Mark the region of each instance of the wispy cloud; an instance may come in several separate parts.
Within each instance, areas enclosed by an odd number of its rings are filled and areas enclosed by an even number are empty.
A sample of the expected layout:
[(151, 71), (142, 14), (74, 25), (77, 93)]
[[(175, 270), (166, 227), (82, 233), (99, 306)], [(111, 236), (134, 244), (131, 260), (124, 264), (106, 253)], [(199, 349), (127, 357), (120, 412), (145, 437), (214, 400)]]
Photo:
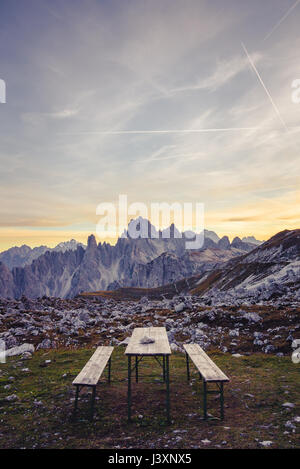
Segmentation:
[[(199, 80), (194, 84), (188, 84), (184, 86), (174, 88), (165, 92), (170, 96), (174, 95), (174, 94), (183, 92), (194, 91), (206, 90), (212, 92), (217, 90), (230, 82), (240, 74), (246, 70), (248, 66), (248, 61), (244, 58), (239, 56), (230, 59), (224, 60), (217, 62), (215, 69), (212, 74), (206, 77)], [(261, 53), (256, 53), (253, 57), (253, 59), (256, 63), (263, 59)]]
[(79, 110), (77, 109), (63, 109), (63, 110), (56, 112), (46, 114), (47, 117), (55, 119), (63, 119), (67, 118), (72, 117), (78, 114)]
[(79, 110), (77, 109), (62, 109), (62, 110), (54, 112), (27, 112), (22, 114), (22, 118), (24, 122), (27, 122), (32, 124), (33, 125), (37, 124), (48, 119), (59, 120), (67, 119), (73, 117), (74, 117), (78, 114)]

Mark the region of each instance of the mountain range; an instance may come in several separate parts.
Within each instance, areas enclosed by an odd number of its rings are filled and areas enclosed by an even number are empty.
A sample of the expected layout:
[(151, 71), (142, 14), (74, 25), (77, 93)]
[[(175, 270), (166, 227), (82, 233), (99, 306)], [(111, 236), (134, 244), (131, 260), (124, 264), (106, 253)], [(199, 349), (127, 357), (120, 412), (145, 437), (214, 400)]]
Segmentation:
[(49, 251), (61, 252), (65, 252), (70, 250), (74, 251), (79, 246), (86, 247), (82, 244), (77, 242), (77, 241), (73, 239), (66, 242), (62, 242), (58, 244), (55, 248), (50, 248), (46, 246), (42, 245), (41, 246), (32, 248), (26, 245), (23, 245), (19, 247), (13, 247), (7, 250), (0, 253), (0, 262), (3, 262), (9, 269), (13, 269), (15, 267), (23, 267), (32, 263), (36, 259), (46, 252)]
[(62, 243), (52, 250), (44, 246), (32, 249), (26, 246), (12, 248), (0, 254), (0, 296), (18, 298), (24, 295), (30, 298), (40, 297), (46, 295), (67, 298), (73, 297), (84, 291), (103, 290), (112, 290), (122, 287), (144, 287), (151, 288), (171, 283), (195, 275), (206, 275), (221, 265), (236, 257), (252, 251), (260, 242), (250, 237), (255, 242), (246, 242), (237, 237), (231, 243), (226, 235), (220, 239), (215, 232), (204, 230), (204, 246), (198, 250), (186, 250), (185, 245), (185, 235), (178, 237), (179, 233), (174, 225), (170, 225), (170, 238), (163, 238), (163, 232), (158, 232), (158, 238), (145, 238), (131, 239), (130, 234), (130, 223), (141, 224), (150, 231), (155, 229), (148, 220), (140, 218), (130, 222), (127, 230), (114, 246), (106, 243), (97, 243), (93, 235), (89, 236), (87, 247), (73, 240), (67, 243)]
[(296, 230), (286, 230), (277, 234), (261, 245), (257, 246), (248, 253), (233, 257), (226, 262), (216, 264), (213, 268), (201, 269), (195, 275), (167, 284), (154, 288), (143, 288), (123, 287), (109, 292), (99, 291), (82, 293), (82, 296), (98, 296), (109, 297), (119, 300), (126, 299), (137, 300), (144, 296), (152, 299), (171, 298), (175, 295), (196, 295), (209, 304), (244, 304), (258, 304), (265, 301), (270, 302), (279, 298), (292, 303), (300, 301), (300, 229)]

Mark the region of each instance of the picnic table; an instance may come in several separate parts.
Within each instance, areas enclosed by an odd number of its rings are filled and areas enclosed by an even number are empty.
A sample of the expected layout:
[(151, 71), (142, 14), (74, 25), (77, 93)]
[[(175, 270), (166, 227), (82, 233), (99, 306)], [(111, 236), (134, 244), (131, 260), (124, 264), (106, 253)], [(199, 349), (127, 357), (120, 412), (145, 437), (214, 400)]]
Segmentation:
[[(125, 354), (128, 358), (128, 421), (131, 421), (131, 374), (135, 369), (135, 374), (136, 382), (138, 382), (138, 363), (146, 356), (153, 356), (163, 368), (163, 378), (166, 383), (166, 404), (167, 422), (170, 423), (170, 397), (169, 374), (169, 356), (171, 355), (171, 351), (165, 327), (149, 327), (147, 328), (135, 328), (130, 339), (125, 351)], [(145, 337), (154, 339), (154, 342), (145, 344), (141, 343), (141, 339)], [(135, 358), (135, 363), (132, 368), (132, 358)], [(160, 360), (161, 357), (162, 363)]]

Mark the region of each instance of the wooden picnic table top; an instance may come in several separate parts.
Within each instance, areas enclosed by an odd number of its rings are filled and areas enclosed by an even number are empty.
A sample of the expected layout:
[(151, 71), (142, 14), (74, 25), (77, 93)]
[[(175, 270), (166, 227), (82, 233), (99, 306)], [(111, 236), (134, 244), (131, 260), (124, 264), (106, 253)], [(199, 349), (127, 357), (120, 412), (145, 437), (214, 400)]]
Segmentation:
[[(128, 344), (125, 351), (125, 355), (147, 355), (151, 356), (158, 355), (170, 355), (171, 351), (167, 334), (165, 327), (148, 327), (144, 328), (135, 328)], [(154, 343), (146, 344), (141, 344), (140, 341), (143, 337), (149, 337), (154, 339), (156, 341)]]

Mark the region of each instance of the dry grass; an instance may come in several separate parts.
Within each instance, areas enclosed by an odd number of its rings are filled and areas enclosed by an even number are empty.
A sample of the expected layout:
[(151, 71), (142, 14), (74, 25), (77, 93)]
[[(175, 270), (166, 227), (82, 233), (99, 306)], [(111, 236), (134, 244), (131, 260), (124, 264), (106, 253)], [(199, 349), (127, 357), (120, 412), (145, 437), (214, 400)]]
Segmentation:
[[(299, 366), (292, 363), (290, 357), (280, 357), (255, 354), (251, 356), (238, 358), (212, 351), (210, 355), (231, 380), (225, 387), (225, 420), (203, 422), (202, 417), (202, 390), (197, 373), (193, 375), (191, 385), (187, 384), (183, 354), (171, 354), (171, 403), (172, 425), (167, 427), (165, 415), (165, 388), (161, 378), (161, 369), (154, 360), (145, 359), (140, 366), (141, 382), (133, 385), (133, 424), (127, 424), (127, 365), (123, 347), (117, 347), (113, 355), (112, 382), (110, 386), (104, 381), (99, 385), (95, 417), (92, 423), (88, 422), (89, 394), (83, 393), (80, 401), (78, 420), (74, 423), (71, 418), (74, 394), (71, 384), (72, 380), (92, 354), (92, 349), (62, 349), (35, 353), (33, 358), (28, 361), (12, 358), (5, 364), (0, 365), (0, 407), (1, 413), (0, 448), (190, 448), (194, 447), (259, 448), (261, 441), (272, 440), (272, 448), (294, 448), (300, 446), (297, 434), (285, 427), (286, 421), (292, 421), (299, 411), (299, 387), (300, 381)], [(218, 416), (218, 401), (213, 395), (209, 397), (209, 412)], [(12, 403), (4, 400), (10, 394), (17, 394), (19, 401)], [(286, 401), (294, 403), (296, 407), (290, 410), (281, 406)], [(47, 358), (52, 362), (46, 367), (40, 367)], [(211, 440), (207, 446), (201, 441), (206, 439)], [(29, 372), (21, 371), (24, 367), (29, 368)], [(11, 385), (10, 389), (4, 389), (4, 385)]]

